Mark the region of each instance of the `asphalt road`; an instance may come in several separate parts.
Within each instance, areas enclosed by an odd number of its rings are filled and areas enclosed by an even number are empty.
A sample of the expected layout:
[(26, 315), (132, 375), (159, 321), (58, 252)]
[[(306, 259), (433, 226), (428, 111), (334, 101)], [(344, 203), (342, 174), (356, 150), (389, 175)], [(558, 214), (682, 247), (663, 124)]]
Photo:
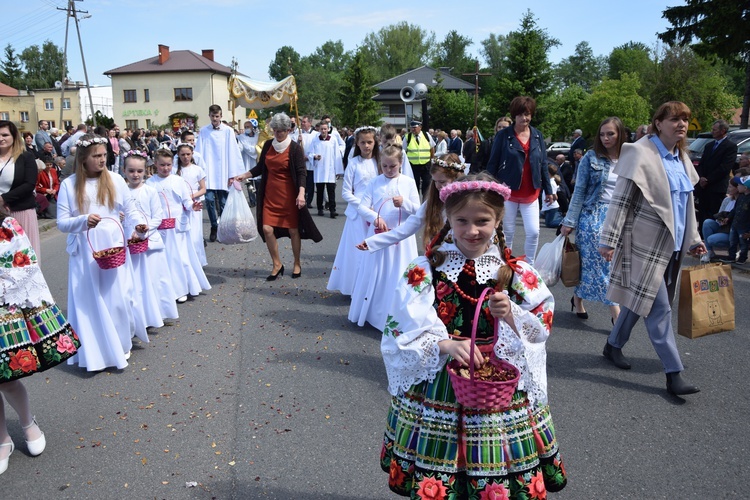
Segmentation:
[[(26, 380), (34, 411), (49, 443), (41, 456), (29, 457), (16, 415), (6, 404), (10, 432), (18, 447), (0, 481), (4, 498), (107, 499), (392, 499), (378, 461), (388, 399), (377, 330), (355, 326), (347, 321), (348, 299), (324, 289), (345, 220), (314, 217), (325, 239), (320, 243), (303, 242), (303, 276), (293, 281), (288, 275), (272, 283), (264, 281), (272, 266), (261, 240), (240, 247), (209, 244), (207, 274), (214, 289), (180, 306), (179, 322), (152, 332), (149, 343), (136, 346), (127, 369), (91, 373), (64, 365)], [(748, 275), (735, 272), (735, 293), (738, 310), (736, 330), (693, 340), (678, 337), (678, 346), (687, 368), (685, 375), (703, 391), (683, 399), (667, 395), (661, 366), (640, 322), (625, 350), (634, 368), (623, 372), (608, 364), (600, 354), (611, 324), (606, 307), (587, 303), (590, 320), (579, 320), (567, 307), (572, 292), (559, 284), (553, 288), (558, 303), (553, 333), (548, 343), (549, 396), (569, 479), (566, 490), (549, 498), (570, 499), (621, 498), (745, 498), (748, 444), (743, 430), (750, 408), (747, 381), (748, 317), (744, 315), (750, 294)], [(65, 307), (67, 291), (67, 258), (64, 235), (53, 229), (42, 233), (42, 267), (56, 300)], [(289, 240), (282, 240), (281, 253), (290, 274), (292, 261)], [(552, 240), (555, 231), (542, 228), (542, 241)], [(523, 234), (520, 230), (516, 247), (520, 250)]]

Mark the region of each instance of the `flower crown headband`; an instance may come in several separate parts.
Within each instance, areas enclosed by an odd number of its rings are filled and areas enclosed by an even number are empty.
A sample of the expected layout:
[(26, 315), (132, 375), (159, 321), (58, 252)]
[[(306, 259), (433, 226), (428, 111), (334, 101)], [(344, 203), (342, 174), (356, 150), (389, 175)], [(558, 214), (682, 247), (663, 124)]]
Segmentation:
[(463, 163), (449, 163), (444, 160), (440, 159), (434, 156), (431, 160), (432, 164), (440, 166), (440, 167), (452, 169), (460, 172), (464, 172), (466, 165)]
[(356, 129), (355, 129), (354, 134), (355, 138), (360, 132), (368, 132), (377, 133), (377, 129), (375, 127), (371, 126), (363, 126)]
[(137, 156), (146, 160), (148, 160), (148, 155), (144, 152), (143, 152), (139, 150), (133, 149), (124, 153), (123, 157), (126, 159), (133, 156)]
[(76, 148), (87, 148), (92, 145), (97, 144), (105, 144), (108, 142), (107, 139), (100, 137), (94, 137), (85, 141), (80, 139), (75, 142)]
[(507, 200), (510, 196), (511, 192), (510, 188), (504, 184), (487, 181), (458, 181), (447, 185), (440, 190), (439, 196), (441, 201), (445, 202), (447, 198), (457, 193), (464, 191), (492, 191), (498, 194)]
[(192, 144), (185, 142), (180, 142), (179, 144), (178, 142), (177, 149), (178, 149), (184, 146), (186, 146), (190, 148), (192, 152), (194, 150), (194, 146)]

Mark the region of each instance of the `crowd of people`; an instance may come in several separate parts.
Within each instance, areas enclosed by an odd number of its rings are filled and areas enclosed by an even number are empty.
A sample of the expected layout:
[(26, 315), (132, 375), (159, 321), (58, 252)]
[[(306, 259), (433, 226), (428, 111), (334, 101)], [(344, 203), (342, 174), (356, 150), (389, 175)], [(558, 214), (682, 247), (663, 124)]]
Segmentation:
[[(570, 154), (548, 158), (542, 133), (532, 125), (537, 102), (521, 95), (509, 104), (510, 116), (497, 119), (493, 137), (485, 141), (475, 132), (424, 130), (416, 119), (401, 134), (391, 125), (336, 129), (325, 115), (314, 128), (312, 117), (275, 114), (268, 124), (273, 137), (260, 145), (258, 120), (248, 120), (240, 133), (223, 121), (219, 105), (209, 108), (210, 123), (196, 132), (182, 131), (179, 137), (126, 131), (124, 143), (118, 130), (71, 130), (58, 155), (74, 161), (57, 171), (54, 160), (37, 173), (33, 150), (38, 137), (22, 138), (11, 123), (0, 121), (0, 208), (8, 212), (0, 230), (0, 242), (17, 242), (41, 281), (35, 207), (39, 195), (54, 196), (58, 228), (68, 234), (69, 272), (68, 322), (56, 311), (55, 340), (65, 353), (28, 371), (15, 360), (0, 390), (19, 414), (33, 455), (43, 438), (16, 381), (63, 361), (94, 371), (127, 365), (134, 336), (148, 343), (147, 327), (159, 327), (178, 316), (177, 305), (211, 288), (202, 269), (207, 263), (202, 210), (207, 209), (213, 243), (229, 188), (245, 183), (256, 212), (256, 224), (273, 262), (267, 281), (285, 278), (278, 239), (289, 237), (293, 256), (292, 279), (302, 278), (302, 241), (323, 239), (308, 208), (315, 198), (317, 215), (337, 219), (336, 184), (341, 179), (345, 221), (326, 288), (351, 297), (348, 319), (359, 327), (368, 324), (382, 332), (381, 348), (391, 394), (380, 460), (393, 492), (418, 499), (437, 492), (446, 496), (542, 497), (563, 488), (567, 481), (547, 398), (545, 343), (551, 332), (555, 298), (533, 266), (542, 222), (569, 237), (574, 231), (581, 255), (581, 279), (569, 302), (578, 319), (588, 319), (584, 300), (608, 305), (613, 326), (602, 355), (619, 369), (632, 367), (622, 350), (641, 315), (666, 375), (666, 390), (675, 396), (699, 392), (685, 377), (671, 326), (671, 305), (680, 266), (686, 254), (711, 259), (723, 244), (745, 261), (750, 227), (750, 165), (717, 177), (711, 167), (694, 168), (685, 150), (690, 109), (676, 100), (662, 105), (634, 143), (618, 116), (603, 119), (588, 150), (580, 130), (575, 130)], [(481, 409), (463, 405), (457, 394), (449, 362), (479, 369), (500, 359), (514, 366), (516, 386), (506, 404)], [(121, 265), (103, 266), (97, 254), (127, 242), (131, 249)], [(525, 229), (524, 255), (517, 257), (511, 251), (519, 212)], [(6, 295), (2, 303), (22, 321), (31, 303)], [(15, 447), (0, 424), (0, 473)], [(4, 352), (51, 341), (28, 332), (19, 345), (0, 345)], [(701, 220), (694, 210), (695, 199), (715, 213)], [(717, 143), (727, 128), (717, 121)], [(44, 306), (55, 307), (51, 297), (43, 296)], [(634, 244), (633, 233), (650, 241)], [(41, 150), (57, 149), (42, 139)], [(3, 175), (12, 159), (12, 176)], [(722, 186), (727, 198), (713, 195)], [(724, 150), (710, 142), (712, 152)]]

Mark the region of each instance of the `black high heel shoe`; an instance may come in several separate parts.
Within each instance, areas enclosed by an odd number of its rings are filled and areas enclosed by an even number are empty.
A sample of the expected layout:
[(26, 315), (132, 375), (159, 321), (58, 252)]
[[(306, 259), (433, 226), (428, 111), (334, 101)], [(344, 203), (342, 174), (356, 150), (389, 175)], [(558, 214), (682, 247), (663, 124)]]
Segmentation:
[(302, 273), (301, 269), (300, 267), (300, 271), (295, 273), (294, 271), (291, 277), (293, 278), (291, 279), (295, 279), (300, 278)]
[[(580, 313), (576, 311), (576, 316), (581, 319), (588, 319), (589, 317), (588, 313), (586, 312)], [(571, 302), (571, 312), (575, 312), (575, 306), (574, 297), (571, 297), (570, 304)]]
[(277, 273), (269, 275), (266, 279), (266, 281), (275, 281), (279, 276), (283, 276), (284, 272), (284, 266), (282, 265), (280, 269)]

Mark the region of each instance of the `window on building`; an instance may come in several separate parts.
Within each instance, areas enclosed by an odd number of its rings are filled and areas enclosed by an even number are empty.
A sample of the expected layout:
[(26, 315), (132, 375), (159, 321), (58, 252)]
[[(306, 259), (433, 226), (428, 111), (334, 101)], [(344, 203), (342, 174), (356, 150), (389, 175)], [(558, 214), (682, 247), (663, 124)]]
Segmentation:
[(127, 129), (135, 130), (139, 128), (138, 121), (139, 120), (126, 120), (125, 125)]
[(69, 110), (71, 109), (71, 105), (70, 100), (69, 98), (64, 98), (62, 104), (62, 108), (65, 110)]
[(56, 125), (54, 120), (48, 120), (49, 129), (56, 128)]
[(71, 120), (64, 120), (63, 123), (63, 129), (65, 129), (69, 126), (73, 126)]
[(144, 102), (150, 102), (150, 93), (149, 89), (144, 89)]
[(45, 110), (54, 110), (54, 103), (53, 99), (44, 99), (44, 106)]
[(145, 128), (150, 130), (152, 127), (152, 120), (150, 119), (146, 119), (146, 126)]
[(2, 120), (9, 121), (10, 119), (9, 112), (3, 111), (1, 111), (0, 114), (0, 120)]
[(174, 88), (174, 101), (193, 101), (193, 95), (192, 88)]
[[(24, 123), (29, 122), (29, 112), (27, 111), (21, 111), (20, 114), (20, 121)], [(5, 118), (4, 118), (2, 119), (7, 119)]]
[(133, 103), (137, 102), (137, 91), (135, 90), (124, 90), (124, 102), (127, 103)]

